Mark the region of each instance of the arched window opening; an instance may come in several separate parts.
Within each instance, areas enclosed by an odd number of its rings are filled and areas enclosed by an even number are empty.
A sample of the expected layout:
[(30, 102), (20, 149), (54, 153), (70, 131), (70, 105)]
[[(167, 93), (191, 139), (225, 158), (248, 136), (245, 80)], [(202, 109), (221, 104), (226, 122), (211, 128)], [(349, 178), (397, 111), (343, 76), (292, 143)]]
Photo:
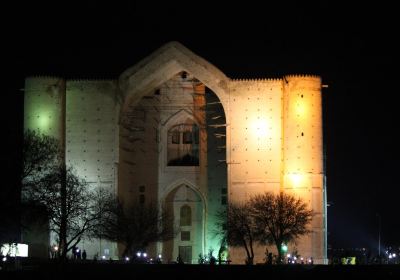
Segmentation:
[(199, 166), (199, 130), (197, 124), (180, 124), (172, 127), (168, 132), (168, 166)]
[(192, 223), (191, 218), (191, 210), (190, 206), (186, 205), (185, 205), (180, 208), (180, 226), (191, 226)]

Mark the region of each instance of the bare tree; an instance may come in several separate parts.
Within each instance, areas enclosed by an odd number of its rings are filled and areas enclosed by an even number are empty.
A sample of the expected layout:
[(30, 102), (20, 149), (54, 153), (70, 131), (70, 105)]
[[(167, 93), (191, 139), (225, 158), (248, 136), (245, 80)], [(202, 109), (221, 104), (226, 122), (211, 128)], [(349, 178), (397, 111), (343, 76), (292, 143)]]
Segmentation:
[(246, 259), (246, 264), (253, 264), (254, 256), (253, 244), (255, 239), (255, 226), (252, 218), (250, 214), (250, 208), (248, 203), (242, 204), (233, 203), (229, 203), (226, 211), (222, 211), (218, 213), (217, 218), (217, 228), (219, 228), (222, 236), (222, 242), (226, 241), (229, 246), (243, 246), (245, 249), (247, 258)]
[(53, 137), (42, 134), (34, 130), (28, 130), (24, 132), (23, 149), (23, 168), (21, 176), (21, 181), (24, 187), (25, 186), (33, 184), (41, 178), (44, 174), (55, 166), (59, 163), (61, 154), (59, 144), (57, 140)]
[(143, 250), (147, 248), (150, 243), (158, 241), (165, 241), (173, 238), (177, 234), (172, 222), (173, 218), (171, 213), (164, 208), (159, 210), (156, 204), (152, 203), (144, 204), (135, 204), (126, 205), (114, 198), (112, 201), (107, 203), (107, 208), (101, 219), (99, 224), (92, 233), (92, 236), (122, 243), (125, 247), (123, 256), (132, 256), (138, 250)]
[[(89, 185), (75, 174), (71, 168), (67, 169), (62, 165), (54, 168), (43, 175), (40, 180), (26, 188), (23, 194), (24, 200), (34, 205), (38, 205), (44, 208), (50, 221), (50, 229), (57, 236), (59, 248), (58, 256), (65, 260), (68, 251), (78, 244), (85, 233), (95, 226), (96, 226), (102, 211), (102, 201), (106, 200), (106, 193), (99, 191), (90, 190)], [(63, 195), (63, 180), (65, 180), (65, 190)], [(65, 205), (65, 211), (62, 211), (62, 205)], [(63, 236), (66, 236), (63, 243)], [(61, 226), (64, 222), (65, 226)]]
[(282, 258), (282, 247), (283, 243), (288, 243), (294, 241), (300, 236), (310, 233), (310, 231), (307, 227), (312, 218), (312, 211), (308, 209), (307, 205), (300, 199), (282, 192), (276, 195), (267, 192), (261, 195), (257, 195), (251, 198), (249, 202), (251, 208), (250, 213), (254, 220), (256, 226), (257, 240), (266, 244), (274, 244), (278, 251), (278, 262), (281, 262)]

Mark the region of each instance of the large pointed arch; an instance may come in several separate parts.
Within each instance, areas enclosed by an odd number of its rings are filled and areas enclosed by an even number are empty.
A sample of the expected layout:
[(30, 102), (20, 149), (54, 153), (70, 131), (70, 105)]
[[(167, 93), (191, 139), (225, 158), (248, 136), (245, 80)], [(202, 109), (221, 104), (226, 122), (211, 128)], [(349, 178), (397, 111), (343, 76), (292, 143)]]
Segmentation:
[(168, 185), (163, 192), (159, 194), (160, 196), (160, 201), (165, 202), (166, 197), (175, 189), (183, 185), (187, 186), (188, 187), (197, 194), (198, 194), (202, 201), (204, 208), (204, 212), (206, 212), (207, 206), (207, 201), (204, 194), (200, 191), (198, 187), (190, 181), (184, 178), (182, 178), (175, 181)]
[[(152, 100), (168, 107), (168, 98), (163, 98), (164, 90), (167, 85), (175, 79), (179, 82), (186, 82), (183, 75), (177, 76), (182, 72), (187, 72), (191, 78), (192, 85), (196, 87), (198, 79), (200, 87), (199, 93), (204, 94), (204, 104), (201, 108), (204, 114), (204, 120), (192, 112), (190, 108), (174, 107), (175, 112), (168, 113), (159, 118), (151, 118), (159, 122), (150, 128), (156, 128), (156, 151), (159, 155), (157, 163), (158, 173), (153, 176), (154, 181), (153, 185), (158, 187), (157, 198), (158, 202), (165, 202), (166, 196), (183, 184), (201, 197), (202, 205), (202, 228), (201, 232), (202, 244), (202, 253), (205, 253), (206, 244), (212, 244), (207, 229), (212, 227), (212, 221), (208, 216), (213, 214), (208, 214), (209, 209), (215, 210), (219, 204), (217, 199), (213, 205), (207, 195), (209, 187), (228, 185), (228, 165), (219, 164), (224, 158), (228, 158), (229, 148), (225, 148), (226, 155), (216, 155), (211, 158), (214, 165), (210, 165), (208, 149), (204, 150), (203, 159), (199, 158), (199, 163), (203, 162), (205, 166), (182, 166), (176, 167), (167, 165), (166, 141), (161, 138), (167, 135), (165, 131), (172, 122), (186, 118), (191, 115), (191, 119), (201, 127), (203, 134), (215, 135), (217, 131), (221, 136), (218, 141), (208, 141), (211, 137), (198, 137), (205, 143), (213, 149), (229, 147), (229, 130), (225, 128), (229, 122), (229, 100), (231, 81), (218, 69), (177, 42), (172, 42), (165, 45), (120, 75), (119, 82), (120, 93), (123, 100), (120, 109), (120, 124), (122, 124), (125, 117), (139, 118), (131, 112), (140, 107), (142, 103), (151, 104)], [(118, 168), (121, 190), (127, 190), (131, 181), (137, 180), (138, 176), (130, 176), (131, 168), (122, 160)], [(206, 172), (216, 173), (218, 169), (223, 176), (209, 176), (215, 179), (211, 183)], [(130, 154), (120, 148), (120, 158), (130, 160)], [(198, 89), (194, 87), (191, 94), (192, 87), (184, 94), (188, 93), (187, 98), (194, 97)], [(210, 121), (215, 115), (225, 116), (217, 121)], [(139, 130), (142, 126), (133, 124), (134, 133)], [(184, 181), (177, 181), (170, 176), (181, 176)], [(167, 87), (168, 94), (176, 94)], [(121, 132), (125, 131), (126, 127), (121, 125)], [(203, 179), (199, 175), (202, 171), (205, 175)], [(162, 243), (156, 246), (163, 248)], [(206, 183), (200, 184), (201, 179)], [(211, 168), (217, 164), (218, 168)], [(186, 177), (193, 179), (186, 181)]]
[(228, 99), (228, 88), (229, 78), (213, 65), (195, 54), (178, 42), (173, 41), (168, 43), (132, 67), (123, 72), (119, 78), (119, 86), (122, 92), (124, 99), (124, 104), (121, 112), (130, 104), (136, 104), (141, 97), (158, 87), (165, 82), (181, 71), (185, 71), (190, 73), (212, 90), (219, 98), (226, 112)]
[(186, 109), (180, 109), (172, 114), (165, 120), (160, 124), (167, 129), (171, 126), (170, 124), (181, 122), (185, 121), (185, 119), (189, 119), (196, 123), (198, 125), (201, 123), (196, 119), (194, 115)]

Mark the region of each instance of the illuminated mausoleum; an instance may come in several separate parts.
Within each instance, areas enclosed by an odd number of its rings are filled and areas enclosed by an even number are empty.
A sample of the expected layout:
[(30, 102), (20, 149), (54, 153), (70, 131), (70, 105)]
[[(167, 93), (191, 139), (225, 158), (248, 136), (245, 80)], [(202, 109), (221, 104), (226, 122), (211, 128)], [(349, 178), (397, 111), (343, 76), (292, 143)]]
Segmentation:
[[(175, 260), (180, 253), (186, 263), (197, 263), (199, 254), (207, 254), (211, 248), (216, 253), (220, 247), (219, 240), (215, 235), (216, 213), (225, 208), (229, 201), (244, 201), (253, 195), (267, 191), (276, 193), (283, 191), (302, 198), (315, 213), (310, 226), (311, 234), (304, 236), (295, 244), (289, 244), (289, 251), (295, 248), (303, 257), (313, 257), (315, 263), (326, 263), (326, 193), (323, 160), (321, 77), (308, 75), (288, 75), (278, 79), (239, 80), (229, 78), (218, 69), (177, 42), (170, 42), (121, 74), (117, 80), (67, 80), (55, 77), (29, 77), (25, 83), (25, 105), (24, 129), (37, 129), (44, 133), (55, 137), (65, 144), (66, 164), (74, 167), (79, 176), (95, 187), (107, 187), (114, 191), (125, 204), (155, 202), (164, 205), (173, 212), (175, 224), (179, 226), (179, 234), (172, 240), (153, 244), (149, 249), (149, 255), (162, 254), (164, 261)], [(83, 240), (80, 245), (86, 249), (89, 260), (96, 254), (114, 258), (120, 257), (122, 246), (102, 240)], [(230, 259), (235, 263), (244, 263), (245, 255), (243, 248), (229, 248)], [(255, 246), (255, 263), (264, 261), (265, 246)]]

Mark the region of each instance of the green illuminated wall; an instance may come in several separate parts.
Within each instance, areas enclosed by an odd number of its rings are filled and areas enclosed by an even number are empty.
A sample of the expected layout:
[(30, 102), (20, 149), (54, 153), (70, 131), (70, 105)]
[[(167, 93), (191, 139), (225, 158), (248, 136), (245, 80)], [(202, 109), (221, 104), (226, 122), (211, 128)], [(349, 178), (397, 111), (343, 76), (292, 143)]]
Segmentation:
[[(90, 188), (107, 187), (113, 191), (117, 189), (116, 176), (116, 166), (118, 158), (118, 127), (117, 123), (119, 109), (117, 99), (117, 91), (116, 82), (111, 80), (84, 80), (66, 81), (62, 78), (52, 77), (30, 77), (25, 79), (24, 112), (24, 129), (36, 130), (60, 140), (60, 146), (65, 140), (65, 159), (67, 166), (73, 167), (77, 175), (86, 181)], [(88, 258), (92, 258), (96, 253), (100, 256), (105, 255), (114, 258), (118, 255), (116, 244), (98, 240), (82, 240), (78, 246), (86, 249)], [(46, 238), (38, 238), (38, 240), (46, 240)], [(48, 235), (44, 231), (43, 235)]]
[[(118, 106), (115, 81), (109, 80), (68, 80), (66, 86), (66, 118), (65, 123), (66, 151), (66, 164), (73, 167), (78, 176), (83, 179), (88, 183), (88, 187), (93, 189), (100, 188), (108, 188), (114, 193), (117, 187), (116, 176), (117, 146), (118, 124), (117, 126), (118, 115)], [(95, 239), (89, 240), (85, 239), (80, 242), (80, 248), (85, 249), (89, 258), (96, 254), (115, 259), (118, 255), (117, 247), (115, 243)]]
[(38, 130), (42, 133), (49, 135), (61, 140), (63, 133), (63, 114), (62, 109), (63, 97), (65, 93), (65, 82), (63, 79), (55, 77), (30, 77), (25, 80), (24, 112), (24, 129)]

